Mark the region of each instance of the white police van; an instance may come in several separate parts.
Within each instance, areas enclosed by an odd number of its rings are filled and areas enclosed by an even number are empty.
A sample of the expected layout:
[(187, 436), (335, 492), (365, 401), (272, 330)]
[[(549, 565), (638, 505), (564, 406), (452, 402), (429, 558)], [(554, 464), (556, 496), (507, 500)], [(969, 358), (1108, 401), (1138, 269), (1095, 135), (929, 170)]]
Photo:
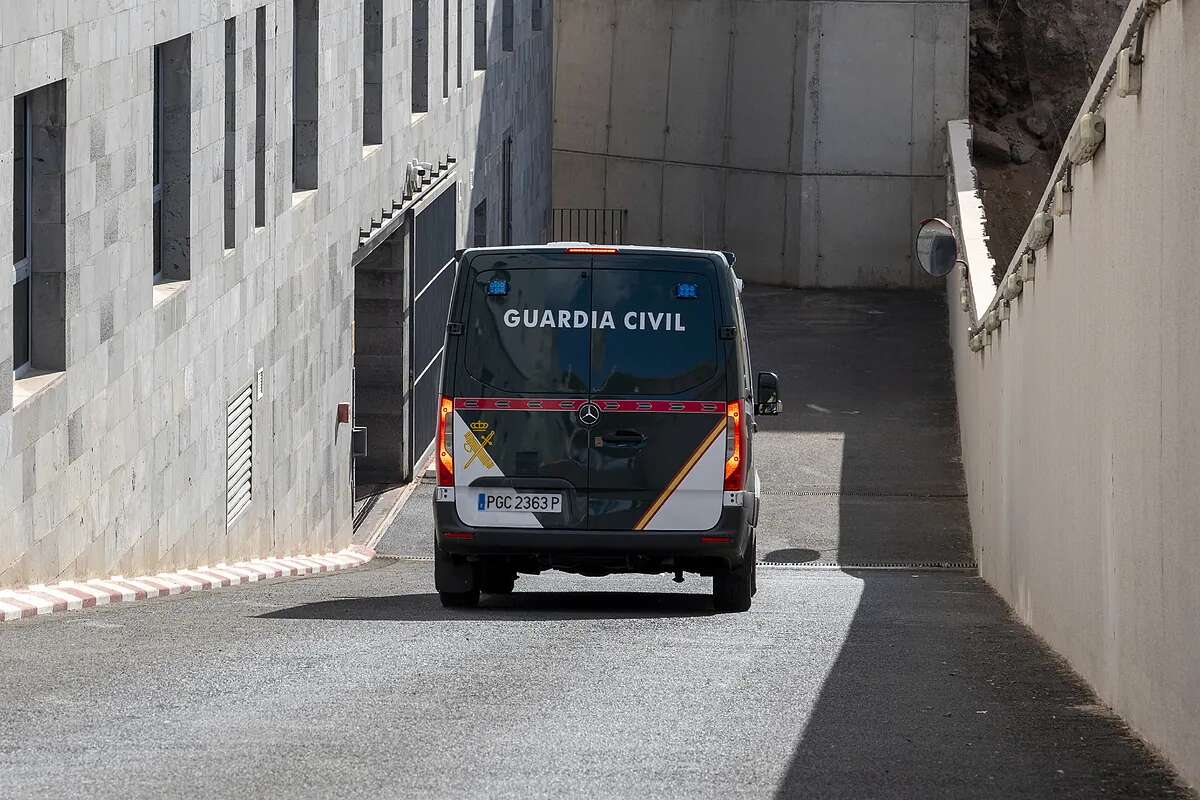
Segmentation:
[(752, 445), (756, 415), (780, 413), (777, 377), (772, 373), (753, 374), (732, 254), (697, 250), (554, 244), (545, 246), (475, 249), (461, 253), (449, 312), (435, 447), (435, 574), (437, 590), (446, 606), (474, 606), (482, 593), (511, 593), (518, 574), (555, 569), (592, 577), (616, 573), (696, 573), (713, 577), (714, 605), (721, 611), (747, 611), (755, 588), (755, 532), (759, 500)]

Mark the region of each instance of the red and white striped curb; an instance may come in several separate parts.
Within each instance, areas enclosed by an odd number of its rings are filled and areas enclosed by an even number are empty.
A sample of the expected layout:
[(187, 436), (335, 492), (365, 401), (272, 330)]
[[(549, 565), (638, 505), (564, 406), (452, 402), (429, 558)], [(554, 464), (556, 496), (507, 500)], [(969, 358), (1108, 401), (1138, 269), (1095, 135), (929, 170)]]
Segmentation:
[(94, 579), (83, 582), (68, 581), (52, 585), (35, 585), (24, 589), (0, 591), (0, 622), (64, 611), (185, 593), (190, 591), (219, 588), (273, 578), (339, 571), (362, 565), (373, 559), (375, 554), (370, 548), (354, 545), (336, 553), (282, 558), (268, 558), (183, 570), (133, 578), (114, 576), (110, 579)]

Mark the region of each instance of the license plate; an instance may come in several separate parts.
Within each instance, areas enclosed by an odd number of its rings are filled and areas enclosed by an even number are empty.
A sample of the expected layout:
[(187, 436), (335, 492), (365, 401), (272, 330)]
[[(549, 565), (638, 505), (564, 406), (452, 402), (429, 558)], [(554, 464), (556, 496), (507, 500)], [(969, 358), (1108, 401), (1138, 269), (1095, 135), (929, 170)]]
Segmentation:
[(555, 493), (485, 492), (478, 493), (478, 511), (538, 513), (558, 513), (562, 511), (562, 494)]

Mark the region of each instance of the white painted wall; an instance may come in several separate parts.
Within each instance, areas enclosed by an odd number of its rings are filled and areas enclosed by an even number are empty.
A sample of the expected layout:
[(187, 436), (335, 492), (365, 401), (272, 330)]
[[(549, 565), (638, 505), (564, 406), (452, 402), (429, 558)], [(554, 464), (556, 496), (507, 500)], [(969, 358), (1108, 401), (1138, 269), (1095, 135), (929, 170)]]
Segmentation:
[(934, 285), (911, 260), (912, 224), (943, 210), (945, 123), (967, 113), (967, 2), (904, 0), (573, 0), (556, 4), (554, 167), (554, 206), (628, 208), (628, 242), (736, 250), (739, 270), (750, 280), (792, 286), (910, 287)]
[[(1133, 727), (1164, 752), (1191, 783), (1200, 783), (1200, 423), (1200, 224), (1200, 94), (1200, 11), (1194, 3), (1172, 0), (1148, 23), (1142, 96), (1121, 99), (1113, 89), (1101, 102), (1108, 126), (1107, 139), (1095, 161), (1074, 170), (1073, 213), (1058, 219), (1050, 246), (1039, 253), (1036, 279), (1011, 306), (1011, 316), (979, 354), (968, 348), (968, 330), (976, 318), (959, 307), (960, 274), (953, 275), (948, 293), (964, 458), (976, 555), (985, 578), (1010, 602), (1018, 615), (1070, 662)], [(968, 241), (969, 270), (980, 313), (991, 303), (991, 259)], [(959, 148), (954, 169), (964, 233), (972, 227), (970, 173)], [(1127, 36), (1139, 2), (1127, 12), (1118, 40)], [(1100, 95), (1099, 81), (1088, 101)]]

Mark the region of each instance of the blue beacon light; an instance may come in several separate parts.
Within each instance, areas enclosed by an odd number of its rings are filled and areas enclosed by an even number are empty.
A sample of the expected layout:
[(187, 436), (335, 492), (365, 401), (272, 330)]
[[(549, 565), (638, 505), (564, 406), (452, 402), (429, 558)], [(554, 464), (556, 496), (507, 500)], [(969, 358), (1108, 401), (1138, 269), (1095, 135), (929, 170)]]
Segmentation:
[(507, 296), (509, 287), (508, 281), (503, 279), (493, 279), (487, 284), (486, 293), (489, 296)]
[(675, 290), (675, 297), (679, 299), (695, 299), (698, 295), (698, 288), (696, 284), (692, 283), (681, 283), (676, 285)]

